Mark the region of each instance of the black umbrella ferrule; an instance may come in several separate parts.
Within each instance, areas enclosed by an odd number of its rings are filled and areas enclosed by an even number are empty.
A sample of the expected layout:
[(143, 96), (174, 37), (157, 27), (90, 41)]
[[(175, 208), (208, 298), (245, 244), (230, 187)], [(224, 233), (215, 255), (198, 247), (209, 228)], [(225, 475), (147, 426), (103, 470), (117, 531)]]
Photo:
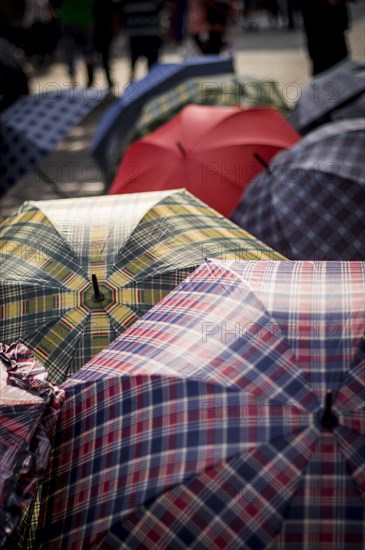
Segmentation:
[(322, 427), (328, 430), (331, 430), (337, 426), (337, 419), (335, 415), (332, 410), (332, 393), (328, 392), (326, 395), (324, 412), (321, 419), (321, 423)]
[(261, 157), (258, 153), (254, 152), (253, 155), (256, 159), (265, 169), (269, 174), (272, 174), (269, 164)]
[(184, 158), (187, 156), (186, 150), (185, 149), (180, 141), (176, 141), (176, 145), (181, 154)]
[(93, 301), (100, 302), (104, 300), (104, 294), (101, 293), (99, 287), (96, 275), (94, 274), (92, 274), (92, 282), (94, 291), (93, 300)]

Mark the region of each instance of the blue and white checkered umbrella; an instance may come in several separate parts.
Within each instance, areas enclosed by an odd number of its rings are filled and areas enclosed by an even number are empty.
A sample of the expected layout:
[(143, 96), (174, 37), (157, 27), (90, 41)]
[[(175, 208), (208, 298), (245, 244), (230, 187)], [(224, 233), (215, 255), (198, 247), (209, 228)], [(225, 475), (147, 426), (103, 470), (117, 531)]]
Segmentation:
[(130, 132), (131, 132), (144, 104), (155, 95), (162, 93), (181, 82), (192, 77), (207, 77), (220, 74), (234, 73), (233, 58), (224, 58), (214, 55), (205, 55), (207, 56), (188, 58), (180, 63), (164, 64), (156, 64), (152, 69), (143, 79), (129, 84), (118, 102), (107, 111), (101, 121), (92, 145), (91, 152), (106, 175), (110, 176), (116, 169)]
[(54, 149), (61, 140), (93, 109), (105, 98), (106, 91), (93, 89), (80, 90), (72, 89), (58, 89), (24, 97), (19, 99), (10, 107), (0, 114), (0, 196), (4, 193), (32, 168), (36, 167), (39, 162)]
[(324, 125), (308, 134), (291, 148), (278, 154), (265, 172), (260, 173), (249, 185), (232, 217), (234, 222), (292, 260), (365, 260), (365, 148), (365, 119), (350, 119)]

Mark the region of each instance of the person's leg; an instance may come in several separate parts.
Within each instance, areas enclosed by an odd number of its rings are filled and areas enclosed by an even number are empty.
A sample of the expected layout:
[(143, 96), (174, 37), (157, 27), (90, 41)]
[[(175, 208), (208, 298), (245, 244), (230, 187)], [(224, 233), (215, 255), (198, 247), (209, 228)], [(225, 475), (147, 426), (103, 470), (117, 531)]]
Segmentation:
[(144, 37), (143, 42), (144, 54), (147, 60), (148, 66), (149, 71), (154, 64), (158, 62), (159, 57), (159, 53), (161, 45), (161, 41), (160, 37), (156, 36), (151, 36), (147, 37)]
[(133, 36), (131, 36), (129, 40), (130, 56), (130, 80), (133, 80), (135, 75), (135, 69), (136, 63), (140, 55), (139, 37)]
[(93, 34), (91, 29), (79, 28), (78, 33), (81, 50), (85, 61), (87, 73), (87, 87), (93, 86), (94, 76), (94, 53)]
[(76, 40), (74, 30), (73, 28), (68, 26), (64, 26), (62, 30), (61, 47), (63, 52), (64, 60), (67, 66), (68, 73), (72, 84), (72, 86), (76, 86), (76, 72), (75, 68), (76, 48)]

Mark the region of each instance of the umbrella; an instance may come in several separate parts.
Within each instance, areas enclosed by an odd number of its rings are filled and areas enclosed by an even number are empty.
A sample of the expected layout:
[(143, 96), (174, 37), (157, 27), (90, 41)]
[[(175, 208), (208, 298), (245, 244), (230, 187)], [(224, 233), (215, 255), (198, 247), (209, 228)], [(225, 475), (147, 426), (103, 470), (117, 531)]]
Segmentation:
[(351, 119), (325, 125), (307, 135), (290, 150), (277, 155), (267, 171), (253, 180), (232, 216), (233, 221), (265, 242), (270, 244), (291, 259), (344, 260), (365, 260), (365, 219), (364, 215), (365, 193), (364, 149), (365, 137), (365, 119)]
[(0, 508), (0, 548), (9, 548), (10, 541), (15, 535), (22, 513), (33, 497), (38, 483), (46, 471), (51, 446), (49, 438), (54, 426), (64, 399), (64, 392), (46, 381), (47, 374), (43, 366), (35, 359), (24, 345), (20, 344), (5, 345), (0, 342)]
[(214, 55), (188, 58), (179, 63), (165, 64), (156, 64), (143, 79), (129, 84), (118, 102), (111, 106), (102, 119), (97, 130), (91, 149), (91, 154), (95, 157), (106, 176), (110, 175), (120, 157), (129, 134), (133, 127), (145, 102), (155, 95), (166, 91), (180, 82), (193, 77), (201, 77), (234, 72), (233, 59), (229, 57), (225, 59)]
[(44, 486), (38, 540), (41, 548), (155, 549), (162, 550), (208, 549), (215, 550), (322, 548), (362, 549), (365, 542), (365, 455), (364, 451), (365, 349), (365, 264), (360, 262), (223, 262), (209, 260), (63, 386), (67, 397), (55, 437), (49, 471)]
[(271, 81), (264, 81), (249, 77), (234, 77), (230, 75), (215, 75), (214, 81), (201, 78), (189, 79), (179, 84), (168, 91), (154, 97), (145, 104), (130, 136), (129, 143), (144, 136), (172, 118), (187, 104), (214, 105), (222, 105), (231, 106), (238, 105), (250, 107), (261, 106), (270, 106), (275, 107), (284, 115), (288, 113), (289, 109), (275, 82)]
[[(67, 89), (54, 91), (49, 91), (20, 98), (10, 107), (0, 114), (0, 196), (13, 186), (19, 178), (38, 165), (41, 160), (50, 153), (67, 134), (74, 127), (105, 98), (106, 91), (93, 89), (83, 90)], [(46, 176), (46, 181), (50, 180)]]
[(188, 105), (173, 119), (149, 135), (134, 143), (128, 148), (109, 192), (113, 194), (126, 192), (147, 191), (185, 187), (196, 196), (224, 215), (229, 215), (238, 203), (243, 190), (250, 180), (262, 169), (262, 165), (254, 156), (259, 155), (263, 162), (268, 162), (279, 150), (292, 146), (300, 138), (275, 108), (246, 109), (239, 107)]
[(215, 212), (184, 190), (166, 192), (44, 201), (25, 203), (18, 212), (0, 225), (0, 332), (5, 343), (17, 339), (27, 345), (46, 368), (52, 381), (59, 383), (76, 371), (178, 284), (209, 255), (253, 259), (264, 257), (283, 258)]
[(365, 64), (350, 60), (346, 60), (340, 62), (330, 69), (319, 74), (304, 87), (297, 103), (292, 113), (288, 116), (288, 120), (296, 130), (303, 134), (321, 125), (334, 119), (336, 110), (351, 104), (360, 95), (365, 91)]

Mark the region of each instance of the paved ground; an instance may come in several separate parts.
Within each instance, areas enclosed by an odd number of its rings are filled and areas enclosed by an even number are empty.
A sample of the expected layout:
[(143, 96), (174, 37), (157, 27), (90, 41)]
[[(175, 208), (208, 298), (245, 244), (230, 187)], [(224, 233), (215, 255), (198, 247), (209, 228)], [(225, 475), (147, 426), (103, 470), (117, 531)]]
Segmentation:
[[(58, 190), (45, 182), (33, 171), (19, 181), (1, 200), (0, 217), (5, 218), (26, 200), (39, 200), (60, 197), (59, 192), (74, 196), (82, 196), (103, 194), (105, 187), (100, 169), (90, 156), (89, 147), (96, 128), (105, 110), (114, 99), (110, 96), (78, 126), (77, 126), (41, 164), (41, 168), (53, 179), (57, 180)], [(272, 28), (265, 14), (259, 14), (257, 21), (260, 28), (258, 31), (245, 31), (239, 23), (233, 25), (229, 35), (231, 48), (235, 61), (236, 72), (241, 75), (275, 81), (289, 103), (293, 105), (303, 85), (310, 77), (310, 69), (306, 53), (303, 32), (300, 26), (297, 30), (289, 31), (285, 28)], [(365, 62), (365, 4), (360, 1), (351, 7), (352, 15), (352, 26), (348, 33), (348, 39), (352, 58)], [(44, 70), (34, 70), (31, 80), (31, 89), (34, 93), (46, 90), (53, 86), (66, 87), (68, 81), (66, 71), (62, 63), (56, 61)], [(119, 96), (127, 84), (128, 60), (124, 39), (120, 38), (114, 42), (112, 68), (116, 84), (114, 93)], [(184, 56), (192, 52), (192, 44), (188, 41), (178, 48), (170, 44), (165, 47), (162, 57), (163, 62), (179, 61)], [(106, 84), (101, 69), (97, 69), (97, 85), (103, 88)], [(145, 75), (146, 67), (143, 62), (138, 66), (137, 77)], [(80, 86), (84, 85), (84, 80), (80, 76)]]

